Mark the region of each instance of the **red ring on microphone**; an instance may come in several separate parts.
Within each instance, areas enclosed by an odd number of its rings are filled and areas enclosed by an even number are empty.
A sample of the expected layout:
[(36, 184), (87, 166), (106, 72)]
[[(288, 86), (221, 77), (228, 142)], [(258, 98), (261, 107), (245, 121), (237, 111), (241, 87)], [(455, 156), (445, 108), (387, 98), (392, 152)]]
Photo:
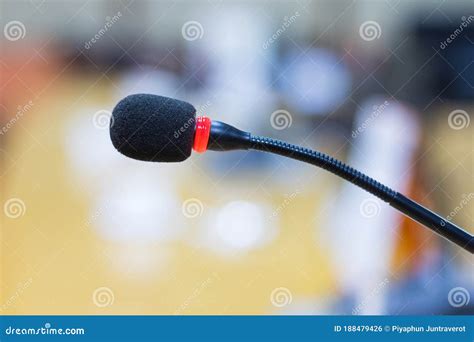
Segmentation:
[(196, 152), (200, 153), (204, 153), (207, 149), (210, 134), (211, 124), (211, 119), (207, 117), (204, 116), (196, 118), (196, 124), (194, 140), (193, 148)]

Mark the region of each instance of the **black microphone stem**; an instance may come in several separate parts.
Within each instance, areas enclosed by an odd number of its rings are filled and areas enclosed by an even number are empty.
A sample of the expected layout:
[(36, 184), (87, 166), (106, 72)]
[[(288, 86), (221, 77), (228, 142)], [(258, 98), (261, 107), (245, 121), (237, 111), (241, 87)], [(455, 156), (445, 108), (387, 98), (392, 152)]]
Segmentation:
[(401, 194), (395, 191), (353, 168), (323, 153), (281, 141), (270, 138), (256, 136), (219, 121), (212, 121), (208, 146), (208, 150), (221, 151), (244, 149), (250, 149), (277, 154), (286, 157), (305, 162), (322, 168), (356, 185), (379, 198), (407, 216), (424, 225), (450, 241), (455, 243), (471, 253), (474, 253), (474, 237), (461, 228)]
[(408, 198), (349, 166), (323, 153), (298, 146), (270, 138), (249, 135), (249, 148), (260, 151), (274, 153), (283, 156), (315, 165), (341, 177), (350, 182), (358, 186), (388, 203), (402, 213), (429, 228), (445, 238), (458, 245), (471, 253), (474, 253), (474, 237), (470, 234), (456, 225), (429, 210)]

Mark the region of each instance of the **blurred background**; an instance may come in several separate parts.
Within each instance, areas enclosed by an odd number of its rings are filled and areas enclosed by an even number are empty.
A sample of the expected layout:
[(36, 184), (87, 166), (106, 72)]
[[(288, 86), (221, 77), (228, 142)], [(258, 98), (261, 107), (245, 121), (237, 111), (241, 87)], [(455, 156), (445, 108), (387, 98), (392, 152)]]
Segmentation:
[(108, 131), (111, 110), (120, 98), (133, 93), (154, 93), (194, 103), (198, 112), (244, 129), (329, 153), (410, 197), (473, 232), (474, 184), (473, 180), (474, 16), (472, 1), (262, 1), (4, 0), (0, 1), (0, 135), (1, 233), (0, 314), (442, 314), (473, 313), (474, 257), (404, 217), (376, 198), (324, 171), (279, 157), (251, 152), (195, 154), (182, 164), (153, 164), (128, 159), (113, 150)]

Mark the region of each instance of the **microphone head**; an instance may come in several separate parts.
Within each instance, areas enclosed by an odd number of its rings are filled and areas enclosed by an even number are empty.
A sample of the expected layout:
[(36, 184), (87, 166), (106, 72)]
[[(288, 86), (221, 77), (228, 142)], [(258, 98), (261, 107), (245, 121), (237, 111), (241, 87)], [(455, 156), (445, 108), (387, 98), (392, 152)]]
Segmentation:
[(125, 97), (115, 106), (110, 123), (110, 137), (115, 148), (121, 153), (131, 158), (144, 161), (167, 162), (177, 162), (185, 160), (190, 156), (193, 144), (195, 128), (195, 119), (196, 109), (189, 103), (171, 98), (147, 94), (136, 94)]

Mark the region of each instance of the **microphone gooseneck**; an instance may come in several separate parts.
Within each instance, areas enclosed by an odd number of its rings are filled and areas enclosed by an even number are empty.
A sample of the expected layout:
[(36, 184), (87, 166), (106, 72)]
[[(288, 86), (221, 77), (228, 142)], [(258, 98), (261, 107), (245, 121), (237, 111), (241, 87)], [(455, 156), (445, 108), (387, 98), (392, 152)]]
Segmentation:
[(251, 136), (251, 148), (256, 150), (278, 154), (287, 157), (312, 164), (322, 168), (345, 179), (371, 193), (375, 195), (386, 202), (392, 201), (396, 197), (396, 192), (384, 185), (351, 167), (332, 157), (323, 153), (274, 139), (265, 137)]
[(386, 202), (405, 215), (424, 225), (445, 238), (457, 244), (471, 253), (474, 253), (474, 237), (470, 234), (461, 228), (401, 194), (395, 191), (353, 168), (323, 153), (281, 141), (266, 137), (250, 136), (251, 149), (272, 153), (308, 163), (322, 168), (356, 185)]
[(232, 126), (218, 121), (212, 121), (209, 142), (207, 149), (217, 151), (224, 151), (240, 149), (250, 149), (279, 155), (311, 164), (324, 169), (348, 181), (374, 195), (402, 213), (429, 228), (445, 238), (455, 243), (470, 252), (474, 254), (474, 237), (461, 228), (401, 194), (357, 170), (330, 156), (320, 152), (271, 138), (251, 135)]

